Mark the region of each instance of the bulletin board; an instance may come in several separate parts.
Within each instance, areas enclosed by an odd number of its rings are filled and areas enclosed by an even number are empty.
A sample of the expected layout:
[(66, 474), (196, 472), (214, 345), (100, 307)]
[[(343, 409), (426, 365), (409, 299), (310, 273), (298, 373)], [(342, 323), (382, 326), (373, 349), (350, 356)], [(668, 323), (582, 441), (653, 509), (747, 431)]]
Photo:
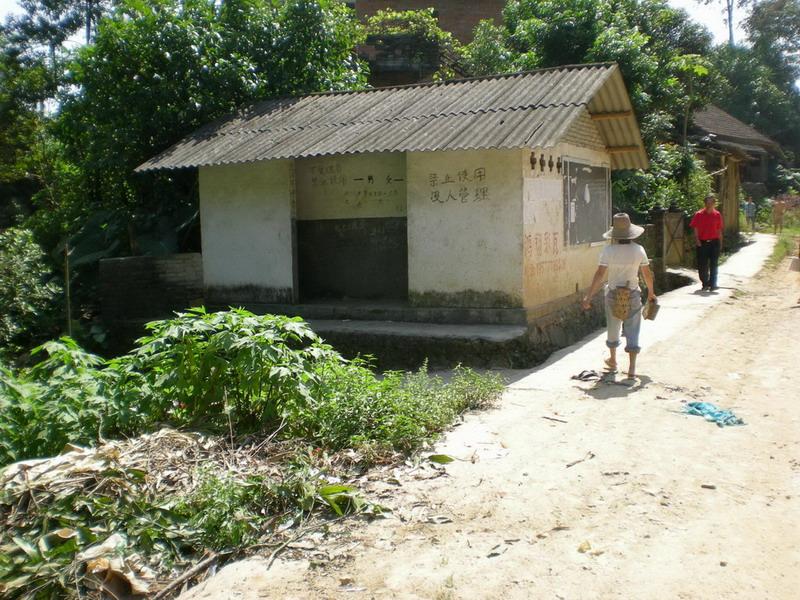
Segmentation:
[(610, 185), (610, 173), (608, 167), (598, 167), (575, 161), (565, 161), (564, 176), (564, 245), (576, 245), (603, 241), (603, 235), (608, 229), (610, 221), (611, 202)]

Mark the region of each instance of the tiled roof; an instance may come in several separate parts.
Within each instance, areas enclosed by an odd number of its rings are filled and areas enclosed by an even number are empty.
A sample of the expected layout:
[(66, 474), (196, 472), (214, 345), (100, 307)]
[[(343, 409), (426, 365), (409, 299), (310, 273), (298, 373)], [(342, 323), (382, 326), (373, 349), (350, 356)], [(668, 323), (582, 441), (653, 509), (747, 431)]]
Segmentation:
[(617, 148), (612, 154), (612, 168), (646, 168), (648, 164), (636, 119), (618, 67), (612, 63), (560, 67), (516, 74), (348, 92), (325, 93), (265, 101), (202, 128), (139, 167), (138, 171), (192, 167), (349, 153), (553, 147), (582, 112), (612, 114), (613, 118), (600, 118), (596, 122), (607, 146)]
[(774, 150), (779, 148), (778, 144), (752, 127), (746, 124), (714, 105), (708, 105), (703, 109), (695, 112), (693, 118), (695, 125), (704, 132), (722, 138), (752, 146), (767, 147)]

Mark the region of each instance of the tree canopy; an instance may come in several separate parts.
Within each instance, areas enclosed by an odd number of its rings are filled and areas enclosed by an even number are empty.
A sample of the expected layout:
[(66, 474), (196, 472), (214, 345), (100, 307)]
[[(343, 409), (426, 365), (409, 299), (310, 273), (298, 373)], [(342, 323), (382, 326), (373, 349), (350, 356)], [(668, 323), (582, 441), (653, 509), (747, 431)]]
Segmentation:
[(634, 105), (642, 121), (643, 134), (649, 146), (665, 136), (670, 127), (678, 127), (687, 107), (701, 106), (709, 94), (706, 79), (707, 68), (702, 56), (711, 52), (711, 36), (704, 28), (691, 21), (685, 12), (673, 9), (663, 0), (511, 0), (505, 7), (503, 24), (497, 28), (485, 21), (478, 27), (475, 39), (466, 49), (466, 64), (476, 75), (495, 71), (508, 72), (577, 63), (614, 61), (620, 65)]
[[(24, 220), (60, 270), (68, 257), (72, 266), (87, 265), (104, 256), (122, 253), (160, 253), (197, 248), (192, 223), (197, 213), (196, 172), (135, 175), (134, 168), (203, 124), (257, 101), (320, 91), (354, 89), (366, 86), (366, 70), (354, 51), (365, 35), (353, 12), (338, 0), (150, 0), (78, 1), (69, 0), (26, 0), (26, 15), (8, 20), (0, 32), (0, 186), (25, 188), (33, 214), (28, 218), (4, 196), (0, 213), (11, 224)], [(91, 41), (74, 50), (64, 41), (83, 30)], [(67, 280), (76, 274), (67, 269)]]
[[(631, 207), (645, 209), (655, 203), (690, 203), (710, 185), (686, 140), (691, 113), (710, 100), (779, 142), (790, 152), (800, 153), (800, 93), (795, 83), (800, 73), (800, 0), (760, 0), (744, 23), (751, 46), (713, 47), (709, 31), (663, 0), (508, 0), (501, 25), (481, 21), (470, 44), (461, 46), (439, 28), (432, 11), (381, 12), (362, 27), (352, 10), (338, 0), (21, 0), (24, 15), (7, 20), (0, 32), (0, 227), (18, 223), (31, 230), (56, 269), (90, 263), (111, 254), (168, 252), (196, 248), (197, 189), (194, 171), (135, 175), (135, 167), (207, 122), (261, 100), (328, 90), (360, 89), (366, 85), (366, 67), (355, 54), (367, 35), (413, 37), (419, 51), (435, 48), (442, 74), (484, 75), (576, 63), (613, 61), (619, 63), (634, 105), (653, 166), (652, 172), (615, 175), (615, 190)], [(67, 268), (64, 289), (76, 274)], [(76, 35), (86, 43), (75, 47)]]

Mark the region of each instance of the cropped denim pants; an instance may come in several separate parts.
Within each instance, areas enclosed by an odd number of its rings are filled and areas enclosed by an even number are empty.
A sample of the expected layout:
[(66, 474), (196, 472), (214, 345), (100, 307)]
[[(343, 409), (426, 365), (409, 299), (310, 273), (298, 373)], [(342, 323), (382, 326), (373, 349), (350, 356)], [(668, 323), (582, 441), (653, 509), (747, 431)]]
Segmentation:
[(630, 311), (626, 320), (621, 320), (613, 316), (612, 311), (612, 302), (607, 291), (605, 297), (605, 309), (607, 325), (607, 338), (606, 345), (610, 348), (617, 348), (620, 344), (620, 332), (626, 339), (625, 351), (636, 353), (640, 352), (639, 337), (642, 315), (642, 308), (641, 291), (632, 289), (630, 297)]

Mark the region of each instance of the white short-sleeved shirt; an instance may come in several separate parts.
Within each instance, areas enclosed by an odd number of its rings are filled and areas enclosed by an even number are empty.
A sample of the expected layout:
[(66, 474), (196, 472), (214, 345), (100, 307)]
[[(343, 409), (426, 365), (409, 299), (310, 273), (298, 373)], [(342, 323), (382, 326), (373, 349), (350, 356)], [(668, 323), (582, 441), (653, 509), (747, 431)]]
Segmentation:
[(632, 242), (628, 244), (611, 244), (604, 247), (599, 259), (599, 265), (608, 267), (608, 288), (613, 288), (621, 286), (626, 286), (633, 290), (639, 290), (639, 270), (641, 266), (649, 265), (649, 261), (645, 251), (641, 245)]

